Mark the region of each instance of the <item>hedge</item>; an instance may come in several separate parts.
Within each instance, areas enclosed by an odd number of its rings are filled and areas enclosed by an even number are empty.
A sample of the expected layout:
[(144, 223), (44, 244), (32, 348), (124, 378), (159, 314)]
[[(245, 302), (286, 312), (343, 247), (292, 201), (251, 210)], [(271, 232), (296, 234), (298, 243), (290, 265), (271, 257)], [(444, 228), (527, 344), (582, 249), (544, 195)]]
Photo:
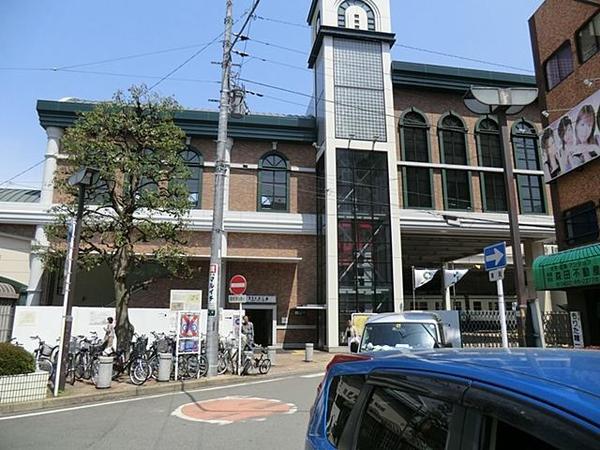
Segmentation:
[(35, 361), (33, 355), (22, 348), (8, 343), (0, 343), (0, 376), (24, 374), (35, 372)]

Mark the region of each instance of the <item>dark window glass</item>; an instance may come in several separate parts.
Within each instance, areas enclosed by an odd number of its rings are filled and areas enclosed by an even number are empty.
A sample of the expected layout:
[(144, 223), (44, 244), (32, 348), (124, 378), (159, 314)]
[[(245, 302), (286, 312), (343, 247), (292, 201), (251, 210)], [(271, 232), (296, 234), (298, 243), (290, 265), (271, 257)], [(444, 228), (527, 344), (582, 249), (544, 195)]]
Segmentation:
[(316, 201), (317, 215), (317, 304), (325, 304), (326, 290), (326, 270), (327, 266), (326, 259), (326, 231), (325, 200), (326, 196), (325, 183), (325, 154), (323, 154), (317, 163), (316, 170), (316, 187), (317, 197)]
[(203, 162), (201, 154), (193, 148), (189, 148), (180, 153), (180, 155), (190, 173), (188, 178), (182, 181), (185, 183), (188, 193), (188, 199), (193, 208), (199, 208), (201, 204), (202, 169)]
[(545, 67), (547, 86), (549, 90), (553, 88), (573, 72), (573, 61), (570, 41), (566, 41), (546, 62)]
[(287, 160), (276, 154), (271, 154), (266, 156), (261, 160), (259, 178), (259, 193), (260, 209), (264, 210), (285, 211), (288, 207), (288, 171)]
[(360, 424), (357, 446), (357, 450), (441, 449), (445, 449), (448, 436), (448, 429), (453, 410), (453, 405), (445, 402), (414, 394), (392, 389), (375, 387)]
[(538, 153), (537, 140), (535, 137), (525, 137), (517, 136), (513, 138), (513, 146), (515, 154), (516, 164), (516, 169), (531, 170), (540, 170), (540, 166)]
[(367, 310), (375, 312), (388, 312), (393, 310), (391, 270), (391, 244), (390, 217), (387, 157), (384, 153), (378, 152), (341, 150), (337, 150), (338, 225), (338, 270), (339, 292), (339, 319), (342, 329), (346, 327), (345, 322), (353, 312), (363, 312)]
[(431, 172), (429, 168), (406, 167), (404, 171), (406, 179), (405, 187), (406, 189), (406, 208), (433, 208), (433, 198), (431, 190)]
[(543, 186), (542, 177), (538, 176), (518, 175), (517, 178), (517, 182), (519, 190), (521, 205), (521, 214), (545, 214), (545, 208), (543, 196)]
[(442, 155), (443, 163), (448, 164), (467, 165), (467, 152), (465, 135), (466, 131), (460, 119), (457, 117), (450, 115), (443, 119), (442, 124), (441, 135), (443, 151)]
[(484, 206), (486, 211), (497, 212), (504, 212), (508, 211), (507, 204), (507, 200), (504, 179), (504, 175), (500, 173), (482, 173), (481, 175), (485, 192), (484, 200), (485, 202)]
[(484, 424), (482, 438), (482, 444), (480, 448), (484, 449), (505, 450), (513, 450), (518, 448), (540, 450), (551, 450), (557, 448), (528, 433), (499, 420), (486, 417)]
[(577, 47), (580, 61), (584, 63), (593, 56), (600, 50), (600, 13), (596, 15), (587, 23), (581, 28), (577, 34)]
[(478, 135), (479, 153), (481, 158), (480, 165), (487, 167), (503, 167), (503, 162), (500, 139), (499, 129), (495, 122), (489, 119), (485, 119), (479, 124)]
[(429, 162), (428, 131), (425, 119), (419, 114), (415, 112), (408, 112), (403, 118), (403, 124), (402, 128), (404, 149), (404, 160), (408, 161), (425, 162)]
[(364, 376), (359, 376), (339, 376), (333, 378), (329, 388), (327, 403), (327, 413), (326, 430), (329, 441), (337, 447), (347, 421), (352, 409), (355, 405), (364, 383)]
[(581, 244), (597, 240), (599, 233), (598, 220), (596, 207), (593, 202), (590, 202), (568, 210), (564, 212), (565, 227), (567, 240), (568, 245)]
[(471, 209), (470, 182), (469, 172), (457, 170), (445, 170), (446, 198), (448, 209), (459, 209), (464, 210)]

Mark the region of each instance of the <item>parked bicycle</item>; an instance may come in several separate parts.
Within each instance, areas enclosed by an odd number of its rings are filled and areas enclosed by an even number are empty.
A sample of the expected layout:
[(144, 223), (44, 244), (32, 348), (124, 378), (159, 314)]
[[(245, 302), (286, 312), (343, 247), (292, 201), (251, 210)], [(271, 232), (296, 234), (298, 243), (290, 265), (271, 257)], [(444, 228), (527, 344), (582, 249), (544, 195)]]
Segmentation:
[(31, 336), (31, 340), (38, 340), (38, 348), (33, 351), (37, 370), (45, 371), (48, 372), (48, 381), (52, 380), (54, 376), (57, 361), (58, 349), (58, 345), (54, 346), (49, 345), (38, 336)]
[(244, 352), (242, 360), (242, 366), (241, 375), (248, 375), (257, 371), (261, 374), (267, 374), (271, 367), (271, 361), (268, 357), (268, 351), (266, 347), (258, 346), (254, 346), (251, 352)]
[(129, 357), (126, 357), (125, 351), (121, 349), (117, 350), (114, 354), (113, 369), (113, 381), (117, 378), (128, 371), (130, 382), (135, 385), (142, 385), (152, 376), (152, 369), (149, 363), (146, 355), (146, 351), (148, 340), (147, 336), (134, 334), (136, 340), (131, 343)]
[(75, 379), (79, 380), (83, 379), (95, 381), (98, 372), (99, 364), (98, 358), (106, 348), (106, 343), (99, 338), (98, 337), (96, 332), (91, 332), (89, 337), (77, 336), (77, 351), (73, 357), (73, 375)]

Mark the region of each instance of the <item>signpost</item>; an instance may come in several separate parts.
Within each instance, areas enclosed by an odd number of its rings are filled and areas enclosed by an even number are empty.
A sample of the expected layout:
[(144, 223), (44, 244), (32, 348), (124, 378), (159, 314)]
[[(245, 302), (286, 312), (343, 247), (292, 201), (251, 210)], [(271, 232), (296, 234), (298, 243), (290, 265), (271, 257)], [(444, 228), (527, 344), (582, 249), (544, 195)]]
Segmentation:
[(239, 303), (239, 308), (238, 319), (239, 323), (238, 342), (238, 363), (237, 368), (238, 376), (241, 372), (241, 357), (242, 347), (241, 343), (242, 339), (242, 305), (247, 302), (245, 294), (247, 287), (247, 281), (245, 277), (241, 275), (234, 275), (230, 281), (230, 286), (229, 290), (232, 295), (228, 298), (230, 303)]
[(502, 348), (508, 348), (508, 342), (506, 320), (506, 312), (503, 286), (504, 270), (507, 264), (506, 249), (506, 242), (502, 242), (484, 248), (484, 256), (485, 268), (489, 274), (490, 282), (496, 282), (497, 287), (499, 310), (501, 331), (502, 343)]

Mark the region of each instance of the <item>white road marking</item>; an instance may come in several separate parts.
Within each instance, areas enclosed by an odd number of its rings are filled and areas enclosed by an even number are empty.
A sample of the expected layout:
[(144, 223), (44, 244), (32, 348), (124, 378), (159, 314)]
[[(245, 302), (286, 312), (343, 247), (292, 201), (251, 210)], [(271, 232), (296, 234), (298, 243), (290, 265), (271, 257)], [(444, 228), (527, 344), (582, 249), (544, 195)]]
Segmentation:
[(323, 377), (325, 374), (325, 372), (320, 372), (322, 373), (318, 373), (305, 375), (299, 376), (302, 378), (308, 378), (306, 379), (312, 378)]
[[(127, 399), (110, 401), (65, 408), (27, 413), (11, 416), (0, 417), (0, 421), (4, 421), (32, 417), (55, 414), (92, 408), (139, 401), (155, 399), (170, 396), (187, 394), (192, 393), (207, 392), (241, 387), (258, 385), (267, 383), (283, 381), (298, 378), (299, 376), (296, 375), (243, 383), (238, 383), (229, 385), (209, 387), (190, 390), (183, 392), (179, 391), (138, 397)], [(310, 374), (311, 377), (322, 376), (322, 374)], [(300, 377), (305, 378), (310, 377), (305, 375)]]

